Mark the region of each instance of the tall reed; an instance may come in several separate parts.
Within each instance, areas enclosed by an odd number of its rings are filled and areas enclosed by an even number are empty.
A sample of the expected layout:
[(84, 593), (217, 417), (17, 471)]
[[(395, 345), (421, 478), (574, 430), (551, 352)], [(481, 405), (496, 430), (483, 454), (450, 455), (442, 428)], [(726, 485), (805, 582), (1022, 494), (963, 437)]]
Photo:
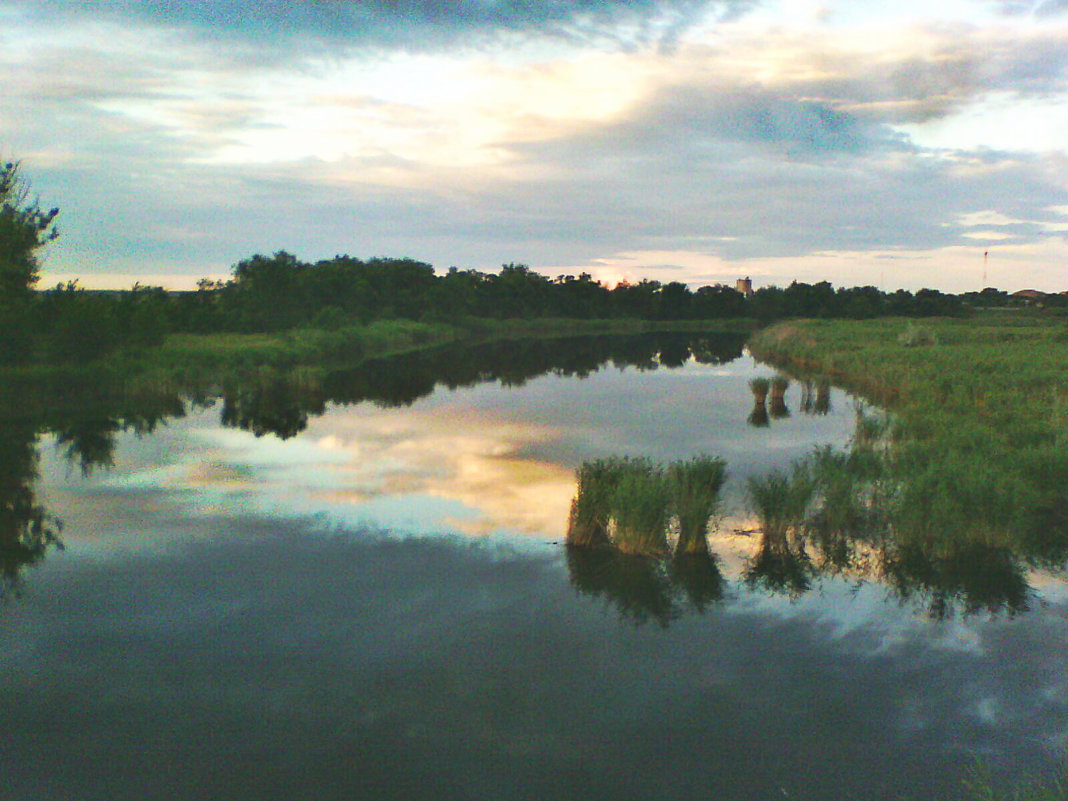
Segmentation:
[(747, 482), (747, 494), (751, 510), (760, 518), (763, 531), (776, 540), (784, 538), (791, 531), (799, 532), (803, 527), (807, 511), (813, 497), (814, 487), (807, 465), (802, 461), (795, 463), (790, 473), (774, 470), (762, 476), (751, 476)]
[(722, 459), (704, 456), (684, 461), (673, 462), (667, 469), (667, 477), (671, 494), (672, 508), (679, 521), (679, 537), (677, 552), (683, 554), (708, 554), (707, 533), (710, 520), (719, 507), (720, 495), (726, 476), (726, 464)]
[(770, 381), (765, 377), (757, 377), (750, 380), (748, 383), (756, 404), (764, 405), (770, 388)]
[(781, 375), (776, 375), (770, 382), (770, 407), (769, 411), (771, 418), (778, 419), (789, 417), (789, 411), (785, 403), (785, 393), (790, 383), (788, 379)]
[(612, 500), (625, 460), (613, 457), (584, 462), (577, 472), (577, 493), (571, 504), (566, 542), (570, 546), (585, 547), (610, 545), (608, 530), (612, 509)]
[(611, 508), (615, 526), (615, 544), (622, 553), (658, 556), (668, 553), (667, 529), (668, 513), (671, 498), (667, 481), (659, 467), (644, 459), (624, 459), (620, 467), (619, 476), (612, 493)]

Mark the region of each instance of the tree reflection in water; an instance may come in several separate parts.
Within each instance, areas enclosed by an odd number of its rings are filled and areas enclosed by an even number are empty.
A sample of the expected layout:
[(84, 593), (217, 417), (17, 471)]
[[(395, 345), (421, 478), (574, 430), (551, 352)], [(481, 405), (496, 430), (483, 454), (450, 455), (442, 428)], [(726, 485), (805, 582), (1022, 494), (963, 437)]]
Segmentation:
[(30, 423), (0, 426), (0, 598), (17, 589), (21, 572), (25, 567), (41, 560), (50, 547), (59, 545), (58, 536), (62, 526), (38, 501), (34, 487), (38, 474), (37, 427)]
[(270, 433), (285, 439), (296, 435), (306, 428), (309, 416), (322, 415), (327, 403), (350, 405), (367, 402), (386, 408), (407, 406), (432, 393), (438, 385), (453, 389), (498, 380), (503, 386), (516, 387), (542, 375), (586, 377), (609, 363), (619, 367), (632, 367), (640, 370), (673, 369), (683, 366), (691, 356), (700, 364), (725, 364), (741, 356), (745, 337), (737, 334), (702, 335), (663, 333), (636, 336), (612, 335), (494, 342), (465, 347), (447, 346), (386, 359), (371, 359), (355, 368), (330, 373), (318, 379), (304, 373), (296, 376), (264, 371), (252, 380), (236, 381), (224, 389), (223, 425), (247, 430), (259, 436)]
[[(303, 432), (310, 417), (323, 414), (328, 403), (353, 404), (369, 401), (384, 407), (404, 406), (432, 393), (439, 384), (451, 389), (496, 380), (507, 386), (518, 386), (539, 375), (587, 376), (609, 363), (649, 370), (680, 367), (692, 357), (701, 364), (725, 364), (741, 356), (745, 338), (743, 334), (665, 334), (613, 335), (493, 342), (473, 347), (442, 347), (398, 357), (368, 361), (355, 368), (323, 374), (315, 370), (282, 371), (266, 368), (225, 378), (222, 387), (221, 425), (286, 439)], [(185, 416), (187, 406), (211, 406), (217, 390), (194, 387), (178, 393), (169, 377), (138, 392), (105, 376), (58, 377), (23, 386), (9, 382), (0, 388), (0, 516), (0, 594), (14, 589), (24, 568), (43, 559), (49, 549), (62, 547), (58, 536), (63, 525), (37, 500), (38, 440), (42, 434), (54, 433), (57, 448), (84, 476), (113, 466), (116, 437), (124, 432), (148, 435), (167, 419)], [(597, 541), (596, 516), (589, 518), (591, 542)]]
[[(128, 430), (140, 436), (150, 434), (166, 419), (185, 415), (186, 402), (176, 393), (166, 391), (137, 393), (115, 390), (110, 400), (101, 385), (93, 384), (68, 394), (45, 392), (36, 394), (33, 388), (10, 386), (0, 396), (0, 418), (5, 422), (0, 428), (0, 597), (18, 591), (24, 569), (42, 560), (51, 548), (62, 549), (60, 537), (63, 523), (38, 500), (39, 439), (43, 434), (54, 433), (56, 446), (70, 464), (77, 465), (84, 477), (96, 470), (113, 466), (116, 435)], [(82, 403), (69, 403), (80, 397), (86, 400)]]

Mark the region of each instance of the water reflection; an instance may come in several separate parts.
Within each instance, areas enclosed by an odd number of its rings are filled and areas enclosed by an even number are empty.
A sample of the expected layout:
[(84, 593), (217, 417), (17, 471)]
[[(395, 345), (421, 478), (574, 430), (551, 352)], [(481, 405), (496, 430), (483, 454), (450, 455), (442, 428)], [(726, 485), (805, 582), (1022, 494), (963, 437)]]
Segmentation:
[(221, 420), (223, 426), (248, 430), (258, 437), (271, 433), (282, 439), (290, 439), (307, 428), (309, 415), (321, 415), (325, 412), (326, 398), (317, 381), (302, 381), (291, 376), (276, 374), (260, 375), (250, 381), (230, 382), (224, 387)]
[(20, 574), (25, 567), (41, 560), (50, 547), (57, 546), (61, 523), (51, 515), (37, 499), (35, 485), (38, 475), (37, 431), (35, 426), (23, 422), (0, 427), (0, 598), (17, 588)]
[(831, 402), (830, 381), (826, 378), (815, 379), (805, 379), (800, 382), (801, 388), (800, 410), (802, 414), (810, 415), (827, 415), (831, 409)]
[[(747, 420), (750, 426), (757, 428), (767, 428), (773, 420), (781, 420), (789, 418), (791, 413), (786, 401), (786, 393), (791, 385), (790, 379), (784, 375), (778, 374), (770, 378), (762, 376), (752, 379), (749, 383), (753, 398), (753, 407)], [(831, 385), (829, 379), (820, 378), (815, 380), (807, 379), (800, 381), (800, 399), (798, 409), (803, 416), (825, 416), (831, 412)]]
[[(744, 335), (653, 334), (638, 336), (611, 335), (485, 343), (471, 348), (444, 347), (391, 359), (371, 360), (356, 368), (329, 373), (301, 370), (286, 373), (268, 368), (224, 379), (219, 390), (221, 426), (289, 440), (306, 430), (311, 419), (324, 414), (330, 404), (352, 405), (369, 401), (381, 408), (405, 407), (443, 387), (453, 389), (492, 381), (515, 388), (540, 375), (586, 377), (608, 364), (642, 370), (675, 369), (692, 360), (709, 365), (728, 363), (742, 355)], [(50, 434), (64, 460), (86, 478), (114, 467), (117, 438), (127, 432), (146, 437), (168, 420), (184, 417), (188, 409), (211, 406), (214, 392), (200, 387), (178, 389), (168, 378), (136, 388), (101, 377), (86, 377), (75, 380), (45, 381), (18, 387), (13, 382), (0, 389), (0, 529), (0, 571), (11, 588), (24, 566), (41, 560), (50, 547), (58, 547), (61, 522), (36, 499), (40, 436)], [(536, 463), (516, 459), (505, 486), (490, 487), (486, 478), (470, 489), (483, 499), (499, 494), (502, 504), (515, 506), (517, 494), (568, 480), (564, 470), (538, 472)], [(388, 481), (390, 493), (404, 492), (402, 475)], [(476, 521), (452, 520), (460, 529), (486, 525)], [(521, 508), (554, 508), (540, 500), (520, 504)], [(497, 474), (508, 465), (495, 454)], [(545, 431), (534, 431), (530, 437), (543, 437)], [(436, 465), (427, 465), (428, 475), (435, 473)]]
[(753, 396), (753, 408), (748, 418), (749, 425), (759, 428), (766, 427), (770, 424), (770, 420), (766, 405), (766, 401), (770, 386), (770, 381), (763, 376), (750, 380), (749, 386)]
[(257, 436), (272, 433), (286, 440), (306, 429), (309, 416), (322, 415), (327, 403), (353, 405), (369, 401), (381, 407), (408, 406), (429, 395), (439, 386), (452, 390), (494, 380), (507, 387), (520, 387), (532, 378), (544, 375), (586, 377), (608, 363), (618, 367), (632, 367), (640, 370), (673, 369), (683, 366), (692, 357), (698, 364), (723, 364), (741, 357), (745, 336), (734, 334), (702, 335), (662, 333), (637, 336), (588, 336), (550, 340), (525, 340), (487, 343), (469, 348), (442, 347), (388, 359), (370, 360), (353, 369), (331, 373), (323, 378), (268, 376), (235, 384), (224, 391), (223, 425), (251, 431)]
[[(910, 468), (878, 416), (860, 413), (850, 448), (817, 450), (786, 471), (765, 469), (782, 458), (770, 452), (746, 487), (748, 507), (760, 524), (757, 535), (711, 546), (707, 533), (722, 514), (721, 489), (729, 472), (740, 485), (751, 467), (729, 452), (729, 464), (708, 457), (663, 464), (646, 458), (589, 460), (577, 471), (577, 491), (568, 511), (572, 469), (588, 452), (568, 463), (554, 448), (558, 438), (568, 447), (580, 436), (550, 420), (492, 421), (486, 412), (429, 406), (380, 420), (370, 409), (329, 425), (307, 456), (286, 445), (307, 484), (294, 483), (295, 472), (273, 474), (274, 484), (257, 474), (244, 452), (233, 463), (210, 454), (216, 472), (207, 474), (199, 462), (183, 475), (243, 475), (241, 503), (248, 509), (250, 494), (299, 496), (299, 511), (319, 512), (327, 502), (408, 514), (414, 504), (427, 503), (433, 509), (413, 524), (420, 531), (448, 530), (479, 534), (526, 530), (552, 540), (567, 525), (567, 543), (603, 553), (569, 556), (575, 588), (615, 602), (627, 617), (668, 622), (683, 608), (707, 609), (722, 598), (728, 586), (797, 600), (830, 579), (878, 584), (899, 602), (935, 618), (980, 613), (1015, 615), (1034, 606), (1029, 574), (1036, 565), (1063, 565), (1063, 539), (1054, 531), (992, 526), (980, 532), (941, 532), (918, 516)], [(730, 362), (741, 353), (742, 337), (664, 335), (647, 337), (601, 337), (487, 344), (471, 350), (444, 349), (330, 374), (262, 372), (222, 384), (221, 425), (286, 441), (302, 432), (331, 406), (370, 402), (384, 410), (407, 405), (443, 386), (452, 389), (492, 381), (516, 387), (539, 375), (589, 376), (606, 362), (645, 371)], [(74, 411), (41, 404), (2, 429), (2, 569), (8, 583), (58, 543), (59, 522), (35, 496), (38, 436), (49, 431), (67, 462), (86, 476), (114, 465), (116, 441), (125, 432), (149, 435), (165, 420), (183, 416), (190, 402), (174, 391), (117, 393), (110, 402)], [(749, 423), (779, 431), (827, 415), (832, 406), (830, 384), (771, 375), (748, 381), (754, 404)], [(733, 378), (735, 428), (755, 440), (767, 435), (743, 425), (747, 370)], [(610, 412), (585, 422), (584, 435), (612, 423)], [(800, 387), (799, 417), (790, 420), (790, 398)], [(925, 486), (925, 508), (941, 503)], [(325, 465), (323, 452), (332, 448), (337, 457)], [(677, 417), (678, 407), (652, 407)], [(544, 401), (556, 408), (562, 401), (555, 394)], [(739, 549), (746, 558), (735, 568)]]
[[(65, 395), (38, 395), (12, 385), (0, 400), (0, 487), (0, 597), (18, 590), (24, 568), (42, 560), (50, 549), (63, 549), (60, 537), (64, 522), (38, 499), (39, 462), (39, 439), (43, 433), (54, 433), (56, 446), (69, 464), (77, 467), (84, 478), (99, 468), (107, 469), (113, 466), (117, 435), (129, 431), (141, 436), (151, 434), (162, 421), (185, 414), (186, 404), (176, 393), (156, 393), (145, 396), (121, 393), (112, 397), (109, 405), (101, 406), (112, 413), (67, 405)], [(87, 391), (85, 399), (102, 404), (102, 398)]]
[[(740, 572), (741, 587), (797, 600), (828, 580), (879, 584), (896, 600), (936, 620), (979, 613), (1012, 616), (1030, 610), (1035, 594), (1027, 576), (1036, 565), (1064, 570), (1063, 560), (1051, 562), (1045, 540), (1011, 528), (1001, 528), (994, 540), (989, 529), (950, 533), (911, 525), (913, 518), (902, 504), (911, 477), (901, 473), (887, 421), (860, 408), (855, 436), (848, 449), (819, 448), (786, 469), (776, 469), (748, 478), (747, 505), (759, 523), (754, 544)], [(626, 459), (603, 459), (580, 467), (568, 536), (573, 583), (581, 591), (610, 599), (625, 617), (641, 621), (649, 617), (665, 625), (679, 612), (674, 600), (689, 575), (711, 582), (690, 594), (692, 607), (700, 609), (723, 596), (725, 582), (719, 572), (703, 565), (694, 574), (679, 561), (686, 553), (700, 555), (714, 567), (720, 557), (708, 548), (707, 525), (700, 525), (701, 548), (695, 547), (681, 520), (677, 498), (657, 498), (656, 467)], [(713, 510), (722, 476), (700, 476), (690, 490), (699, 496), (703, 491)], [(761, 397), (770, 382), (760, 378), (749, 383), (756, 397)], [(667, 546), (667, 535), (673, 528), (679, 535), (673, 553)], [(651, 510), (635, 524), (631, 506)]]
[(589, 548), (571, 547), (566, 550), (570, 583), (580, 594), (604, 600), (616, 609), (621, 617), (637, 624), (653, 622), (665, 627), (682, 614), (686, 607), (698, 612), (706, 611), (724, 598), (727, 582), (720, 570), (716, 558), (710, 555), (682, 554), (667, 560), (629, 554), (610, 548)]
[(777, 375), (770, 381), (770, 403), (769, 414), (772, 419), (781, 419), (788, 418), (790, 414), (785, 402), (785, 393), (789, 386), (790, 382), (785, 376)]
[[(930, 776), (954, 784), (954, 766), (981, 749), (1002, 749), (1021, 765), (1064, 733), (1063, 606), (1010, 623), (1000, 619), (1037, 607), (1030, 568), (1045, 551), (1040, 536), (947, 536), (904, 513), (907, 465), (876, 415), (860, 416), (852, 445), (811, 452), (813, 442), (845, 442), (851, 409), (799, 381), (782, 389), (787, 415), (772, 416), (772, 373), (762, 403), (770, 426), (750, 429), (748, 379), (764, 369), (744, 361), (724, 369), (667, 368), (683, 359), (727, 360), (709, 341), (600, 347), (599, 355), (653, 374), (605, 370), (586, 381), (533, 381), (520, 393), (488, 385), (412, 403), (430, 388), (484, 381), (525, 383), (538, 362), (563, 375), (581, 375), (599, 346), (578, 342), (579, 358), (557, 342), (510, 364), (511, 344), (491, 368), (467, 353), (450, 355), (441, 371), (414, 358), (407, 378), (394, 361), (332, 375), (262, 373), (222, 386), (222, 402), (140, 442), (135, 438), (184, 413), (190, 402), (168, 392), (63, 410), (31, 405), (0, 428), (0, 564), (6, 588), (58, 542), (57, 512), (67, 518), (68, 556), (35, 572), (34, 591), (3, 610), (0, 728), (12, 734), (9, 785), (24, 797), (87, 797), (109, 781), (132, 798), (164, 774), (189, 796), (280, 798), (309, 782), (313, 793), (409, 797), (439, 793), (446, 780), (461, 798), (494, 792), (529, 797), (871, 797), (902, 797), (901, 787), (882, 777), (915, 779), (910, 797), (931, 793)], [(409, 509), (428, 495), (462, 521), (414, 531), (538, 532), (541, 541), (379, 536), (327, 516), (328, 498), (348, 498), (363, 516), (371, 503)], [(577, 467), (617, 452), (635, 453), (626, 485), (579, 477), (591, 497), (571, 505)], [(761, 478), (769, 496), (742, 521), (754, 534), (733, 535), (740, 491), (750, 474)], [(569, 518), (589, 547), (553, 548)], [(204, 723), (223, 714), (220, 736), (205, 746)], [(262, 753), (291, 754), (264, 774)], [(95, 747), (127, 763), (83, 759)], [(106, 533), (78, 541), (80, 520)], [(999, 620), (959, 620), (961, 613), (994, 614)], [(651, 766), (635, 790), (633, 764)], [(710, 759), (733, 775), (709, 775)], [(333, 405), (372, 401), (346, 411)]]

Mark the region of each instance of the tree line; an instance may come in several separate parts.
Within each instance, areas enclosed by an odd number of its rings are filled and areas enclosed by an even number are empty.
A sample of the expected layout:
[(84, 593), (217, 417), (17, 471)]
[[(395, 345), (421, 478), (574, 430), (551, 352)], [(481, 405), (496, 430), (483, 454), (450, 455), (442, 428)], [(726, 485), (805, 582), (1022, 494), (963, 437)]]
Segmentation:
[(829, 283), (806, 284), (794, 281), (788, 288), (764, 287), (748, 296), (729, 286), (704, 286), (694, 291), (684, 283), (644, 279), (636, 283), (623, 281), (611, 289), (587, 273), (550, 278), (522, 264), (507, 263), (496, 273), (451, 268), (440, 276), (430, 264), (409, 259), (373, 259), (365, 261), (347, 255), (312, 263), (303, 262), (286, 251), (269, 256), (256, 255), (235, 265), (231, 281), (202, 283), (197, 293), (175, 294), (174, 324), (185, 330), (267, 332), (302, 326), (328, 327), (391, 317), (445, 322), (462, 318), (538, 318), (688, 320), (749, 317), (767, 321), (789, 317), (840, 317), (863, 318), (885, 315), (922, 316), (958, 314), (962, 306), (958, 298), (935, 291), (885, 293), (873, 287), (835, 288)]
[(15, 162), (0, 167), (0, 365), (36, 361), (82, 362), (105, 354), (121, 346), (150, 347), (157, 345), (171, 332), (211, 333), (216, 332), (269, 333), (301, 328), (336, 329), (387, 318), (450, 322), (468, 319), (538, 318), (684, 320), (751, 318), (764, 322), (793, 317), (866, 318), (888, 315), (922, 317), (960, 314), (965, 307), (963, 298), (933, 290), (884, 292), (874, 287), (835, 288), (827, 281), (811, 284), (795, 282), (784, 288), (768, 286), (746, 295), (729, 286), (703, 286), (695, 290), (680, 281), (622, 282), (611, 288), (586, 273), (549, 278), (523, 264), (507, 263), (497, 273), (452, 267), (441, 275), (428, 263), (406, 258), (359, 259), (345, 254), (311, 264), (283, 250), (271, 255), (256, 254), (235, 264), (229, 281), (201, 280), (195, 292), (138, 286), (124, 292), (85, 291), (72, 282), (39, 292), (39, 251), (58, 236), (57, 209), (44, 209), (32, 198)]

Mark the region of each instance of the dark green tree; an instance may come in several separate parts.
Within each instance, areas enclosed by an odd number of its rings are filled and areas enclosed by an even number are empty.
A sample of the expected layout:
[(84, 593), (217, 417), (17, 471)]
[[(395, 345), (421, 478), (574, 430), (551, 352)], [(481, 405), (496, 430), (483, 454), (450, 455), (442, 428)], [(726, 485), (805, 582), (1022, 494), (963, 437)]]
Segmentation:
[(21, 175), (18, 162), (9, 162), (0, 167), (0, 302), (27, 301), (39, 278), (38, 251), (58, 236), (55, 220), (59, 212), (58, 207), (43, 212), (37, 200), (31, 200), (28, 182)]
[(8, 162), (0, 166), (0, 365), (26, 360), (32, 347), (32, 317), (33, 289), (39, 279), (39, 251), (58, 236), (55, 220), (59, 212), (58, 208), (42, 210), (37, 199), (31, 199), (29, 185), (22, 176), (18, 162)]
[(49, 359), (56, 362), (73, 363), (92, 361), (108, 354), (120, 345), (120, 333), (116, 318), (117, 303), (106, 294), (84, 291), (74, 281), (57, 287), (43, 294), (37, 304), (40, 323), (43, 328), (42, 338), (43, 350)]

